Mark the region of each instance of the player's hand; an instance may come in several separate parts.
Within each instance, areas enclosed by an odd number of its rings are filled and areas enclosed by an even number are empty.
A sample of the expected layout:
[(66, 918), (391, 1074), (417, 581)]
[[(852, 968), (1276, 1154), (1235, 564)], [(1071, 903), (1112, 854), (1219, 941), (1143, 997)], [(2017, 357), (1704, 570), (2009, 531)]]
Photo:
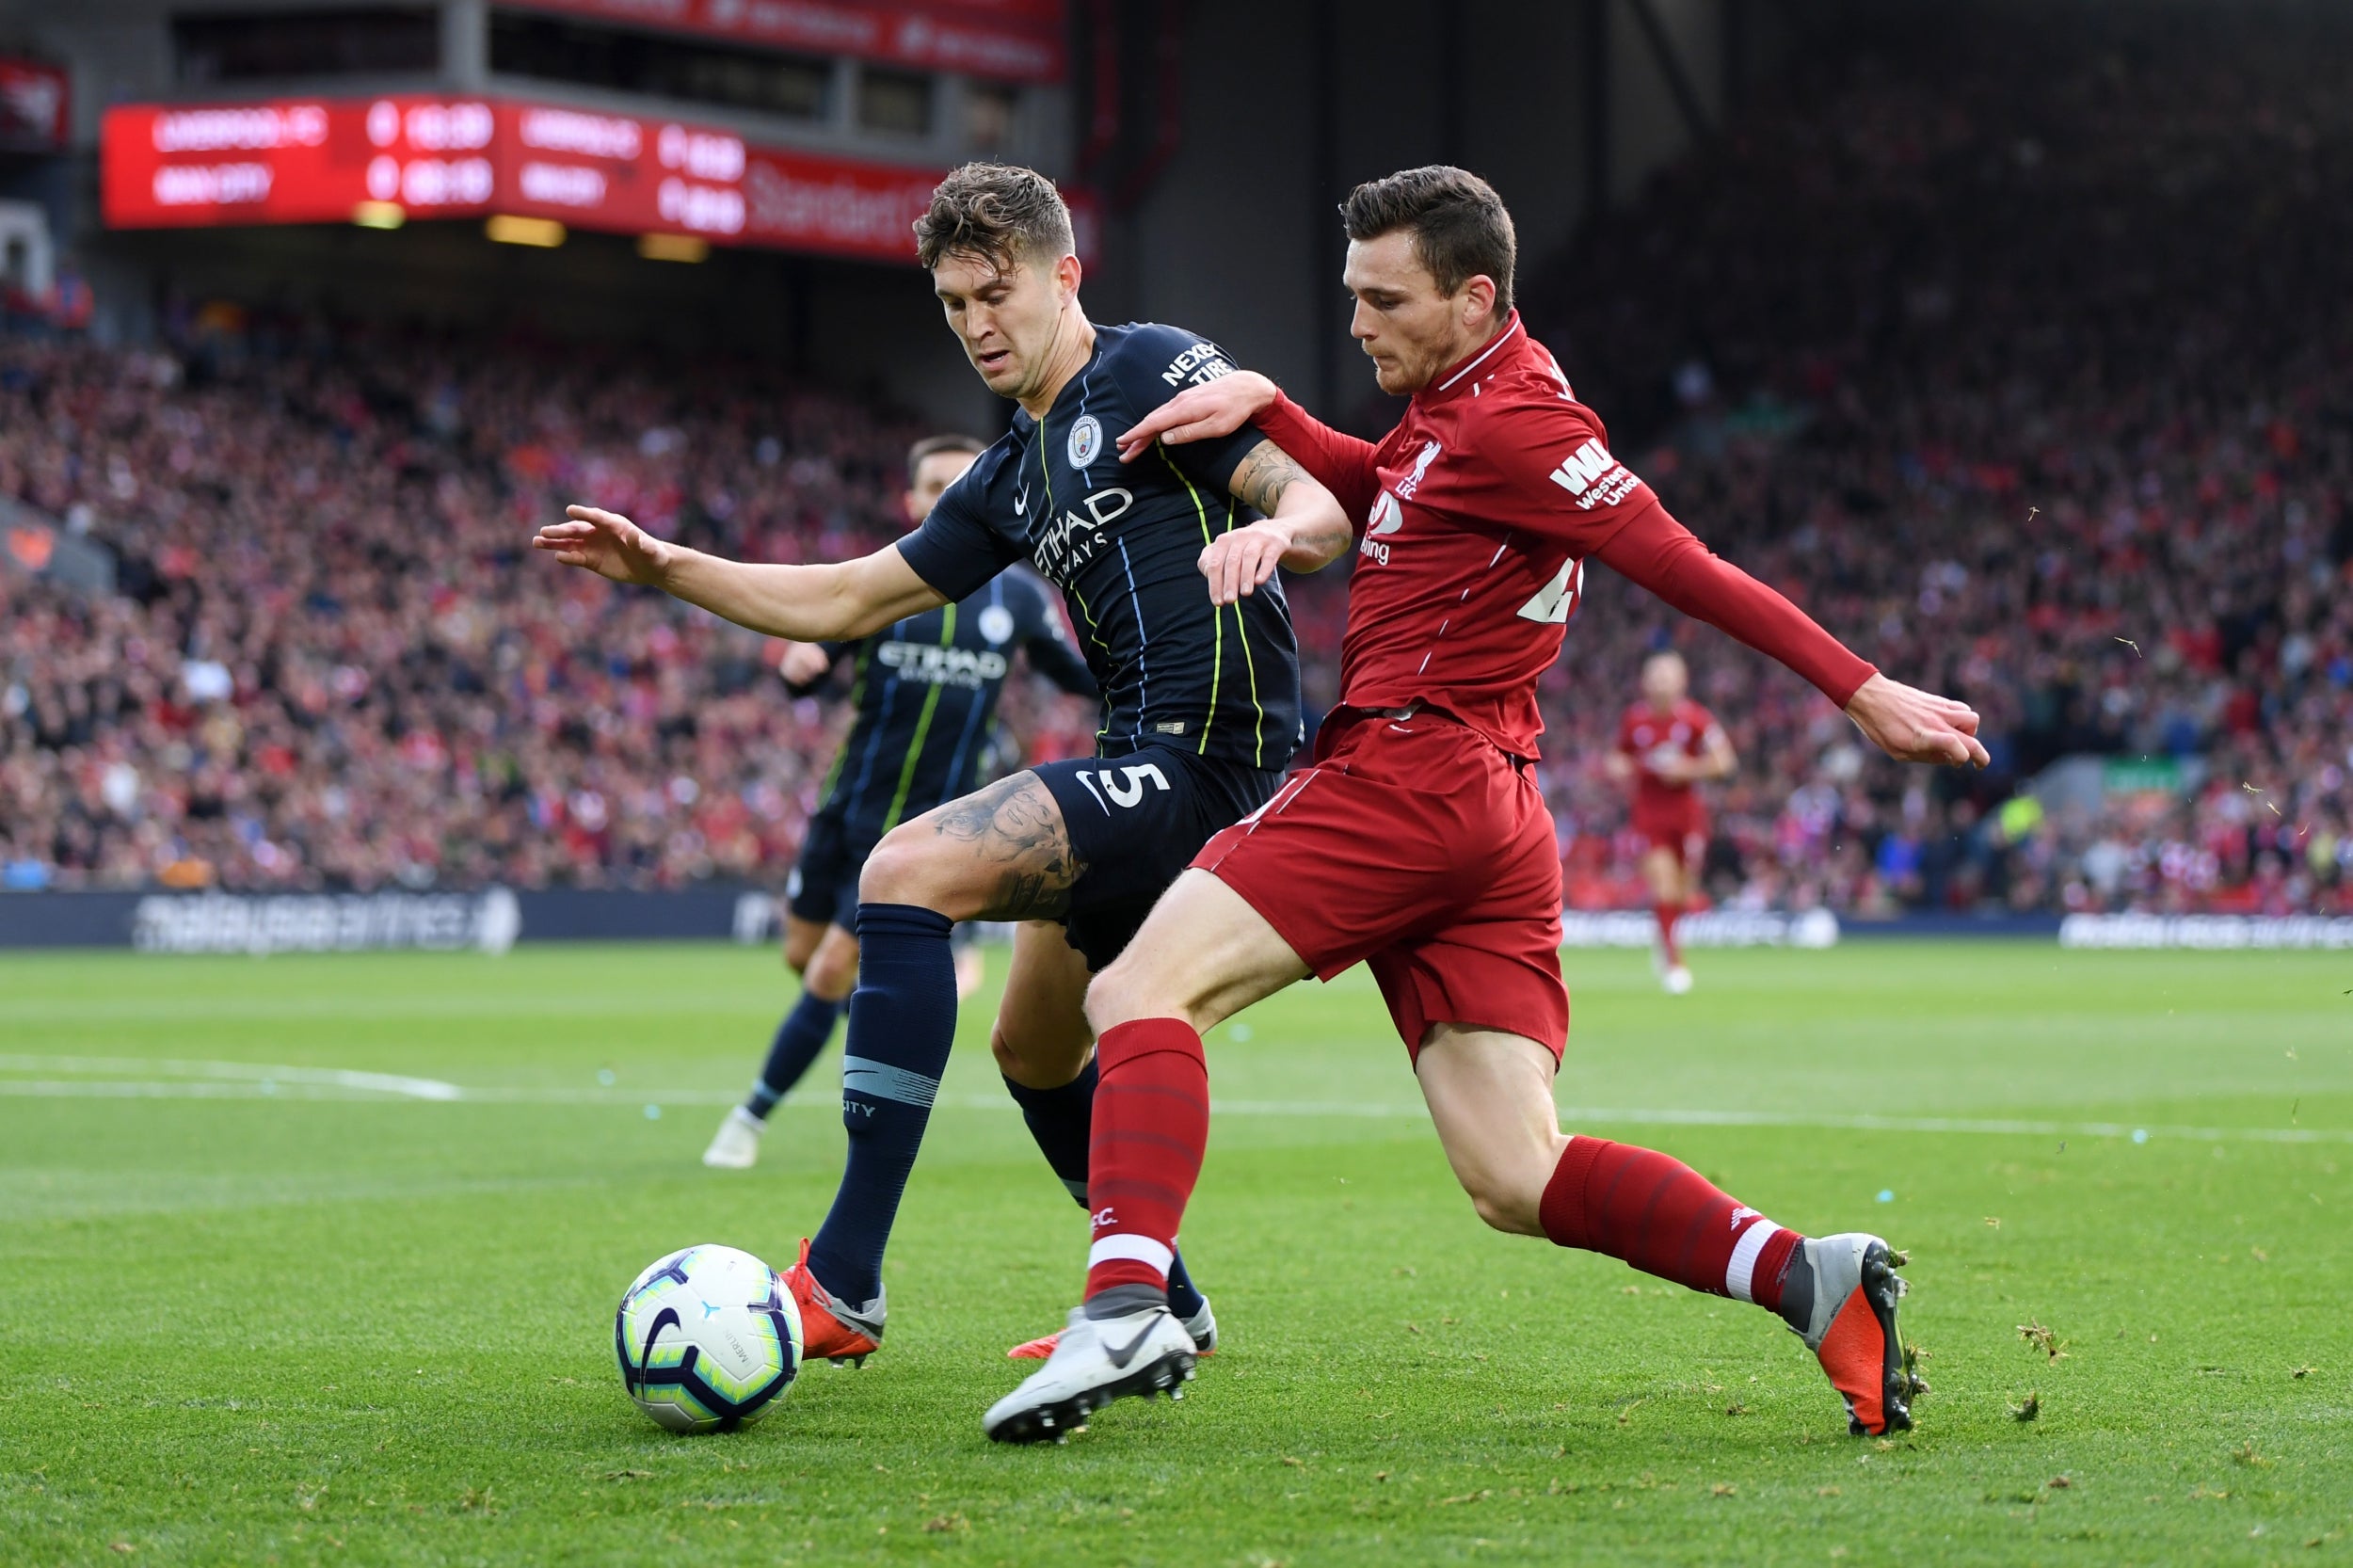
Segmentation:
[(624, 516), (587, 505), (572, 504), (566, 508), (568, 521), (544, 525), (531, 541), (534, 549), (552, 552), (561, 564), (581, 568), (616, 582), (661, 587), (674, 553), (673, 546), (650, 536)]
[(787, 645), (779, 665), (780, 674), (785, 682), (793, 687), (807, 687), (824, 678), (832, 664), (832, 658), (821, 645), (793, 642)]
[(1213, 605), (1230, 605), (1270, 581), (1290, 545), (1289, 530), (1269, 519), (1219, 536), (1201, 552), (1197, 566), (1209, 582)]
[(1190, 387), (1150, 412), (1116, 439), (1121, 461), (1129, 462), (1147, 452), (1156, 440), (1175, 444), (1226, 436), (1239, 429), (1280, 395), (1280, 389), (1265, 376), (1245, 370)]
[(1977, 737), (1980, 716), (1965, 704), (1894, 681), (1875, 673), (1856, 693), (1845, 711), (1870, 741), (1897, 760), (1985, 766), (1991, 758)]

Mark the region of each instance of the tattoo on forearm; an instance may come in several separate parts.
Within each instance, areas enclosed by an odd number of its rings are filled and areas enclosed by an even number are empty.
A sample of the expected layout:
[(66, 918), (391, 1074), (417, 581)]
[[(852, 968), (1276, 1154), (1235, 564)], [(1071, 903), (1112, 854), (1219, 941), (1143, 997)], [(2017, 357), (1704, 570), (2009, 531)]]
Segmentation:
[(1058, 808), (1035, 774), (1025, 770), (944, 806), (928, 818), (936, 834), (972, 846), (972, 852), (996, 876), (988, 905), (975, 918), (1000, 920), (1058, 919), (1068, 913), (1071, 887), (1085, 869), (1073, 852)]
[(1262, 441), (1244, 457), (1229, 482), (1229, 490), (1240, 499), (1259, 511), (1272, 517), (1289, 486), (1308, 477), (1302, 468), (1270, 440)]

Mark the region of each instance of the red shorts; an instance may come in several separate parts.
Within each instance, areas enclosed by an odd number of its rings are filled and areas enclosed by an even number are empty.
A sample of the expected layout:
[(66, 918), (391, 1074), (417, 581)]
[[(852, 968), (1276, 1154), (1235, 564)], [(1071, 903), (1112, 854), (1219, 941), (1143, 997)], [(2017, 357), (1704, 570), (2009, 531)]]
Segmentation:
[(1687, 862), (1704, 852), (1707, 834), (1707, 822), (1704, 807), (1696, 792), (1686, 791), (1677, 796), (1658, 798), (1637, 798), (1630, 819), (1630, 829), (1655, 849), (1664, 849)]
[(1444, 1022), (1506, 1032), (1536, 1040), (1559, 1056), (1565, 1048), (1569, 1002), (1559, 962), (1561, 896), (1555, 828), (1529, 772), (1475, 731), (1440, 714), (1423, 712), (1402, 721), (1376, 715), (1336, 715), (1320, 734), (1314, 765), (1294, 775), (1260, 810), (1212, 838), (1192, 863), (1233, 888), (1278, 932), (1320, 979), (1328, 980), (1360, 961), (1368, 962), (1409, 1052), (1417, 1053), (1431, 1026)]

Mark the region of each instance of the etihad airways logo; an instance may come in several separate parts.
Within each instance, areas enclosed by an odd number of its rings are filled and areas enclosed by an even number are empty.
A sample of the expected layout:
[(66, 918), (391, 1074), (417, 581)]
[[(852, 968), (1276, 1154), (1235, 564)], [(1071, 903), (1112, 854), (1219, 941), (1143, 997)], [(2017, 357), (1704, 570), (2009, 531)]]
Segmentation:
[(1560, 464), (1548, 476), (1577, 499), (1580, 509), (1591, 510), (1599, 505), (1613, 504), (1622, 500), (1640, 483), (1596, 439), (1588, 440)]
[(1004, 679), (1010, 667), (1005, 654), (996, 651), (893, 641), (882, 644), (876, 651), (876, 660), (901, 678), (923, 683), (977, 689)]

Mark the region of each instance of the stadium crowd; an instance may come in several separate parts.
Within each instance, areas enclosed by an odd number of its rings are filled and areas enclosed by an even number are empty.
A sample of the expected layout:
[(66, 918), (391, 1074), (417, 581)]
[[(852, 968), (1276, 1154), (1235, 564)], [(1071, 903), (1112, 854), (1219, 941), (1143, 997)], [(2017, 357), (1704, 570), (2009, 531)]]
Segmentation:
[[(2353, 232), (2353, 99), (2342, 88), (2353, 49), (2343, 21), (2312, 16), (2277, 33), (2195, 8), (2149, 8), (2129, 45), (2076, 37), (2054, 8), (1991, 30), (1973, 10), (1883, 49), (1835, 58), (1657, 183), (1570, 257), (1528, 282), (1532, 323), (1669, 505), (1721, 552), (1789, 592), (1891, 675), (1961, 696), (1984, 713), (1995, 765), (1985, 776), (1930, 776), (1864, 758), (1827, 705), (1792, 678), (1595, 574), (1555, 691), (1552, 792), (1569, 855), (1572, 902), (1634, 904), (1621, 796), (1597, 765), (1641, 648), (1671, 638), (1693, 662), (1695, 694), (1728, 723), (1743, 763), (1719, 793), (1709, 881), (1720, 899), (1871, 912), (1914, 907), (2353, 910), (2353, 305), (2342, 264)], [(2057, 757), (2092, 751), (2119, 760), (2106, 783), (2008, 798)]]
[[(789, 863), (819, 789), (838, 720), (816, 699), (789, 700), (772, 671), (777, 647), (656, 595), (625, 592), (525, 556), (528, 534), (569, 500), (592, 496), (674, 537), (766, 559), (836, 558), (895, 537), (906, 443), (921, 430), (854, 399), (779, 384), (754, 372), (689, 377), (581, 353), (509, 346), (493, 355), (403, 337), (303, 341), (216, 314), (184, 332), (181, 352), (112, 352), (76, 342), (0, 343), (0, 490), (106, 540), (120, 555), (121, 595), (97, 603), (19, 579), (8, 583), (0, 647), (0, 875), (13, 885), (279, 888), (480, 885), (671, 886), (708, 877), (765, 878)], [(1066, 750), (1087, 744), (1083, 716), (1042, 702), (1030, 707), (1030, 744)]]
[[(1993, 770), (1934, 776), (1865, 758), (1841, 716), (1792, 678), (1593, 571), (1561, 665), (1547, 678), (1548, 782), (1577, 906), (1641, 904), (1623, 793), (1599, 764), (1646, 649), (1678, 645), (1741, 754), (1739, 776), (1716, 790), (1706, 883), (1717, 901), (1752, 907), (2353, 910), (2353, 307), (2340, 278), (2353, 237), (2353, 115), (2341, 48), (2230, 48), (2154, 25), (2133, 50), (2071, 48), (2062, 28), (1998, 69), (1950, 69), (1963, 39), (1831, 58), (1522, 283), (1530, 321), (1677, 516), (1897, 677), (1961, 695), (1986, 714)], [(689, 542), (777, 561), (838, 557), (892, 537), (908, 422), (867, 402), (743, 367), (685, 376), (627, 357), (246, 321), (219, 309), (184, 322), (167, 350), (115, 351), (72, 337), (0, 337), (0, 489), (116, 551), (123, 592), (104, 602), (0, 576), (0, 881), (10, 887), (673, 886), (703, 878), (779, 879), (829, 757), (832, 720), (776, 682), (773, 647), (655, 595), (625, 593), (524, 558), (528, 530), (584, 496)], [(1295, 585), (1311, 706), (1333, 695), (1342, 585)], [(1084, 716), (1033, 693), (1008, 693), (1010, 727), (1031, 756), (1086, 746)], [(2017, 792), (2057, 758), (2089, 752), (2118, 764), (2030, 795)]]

